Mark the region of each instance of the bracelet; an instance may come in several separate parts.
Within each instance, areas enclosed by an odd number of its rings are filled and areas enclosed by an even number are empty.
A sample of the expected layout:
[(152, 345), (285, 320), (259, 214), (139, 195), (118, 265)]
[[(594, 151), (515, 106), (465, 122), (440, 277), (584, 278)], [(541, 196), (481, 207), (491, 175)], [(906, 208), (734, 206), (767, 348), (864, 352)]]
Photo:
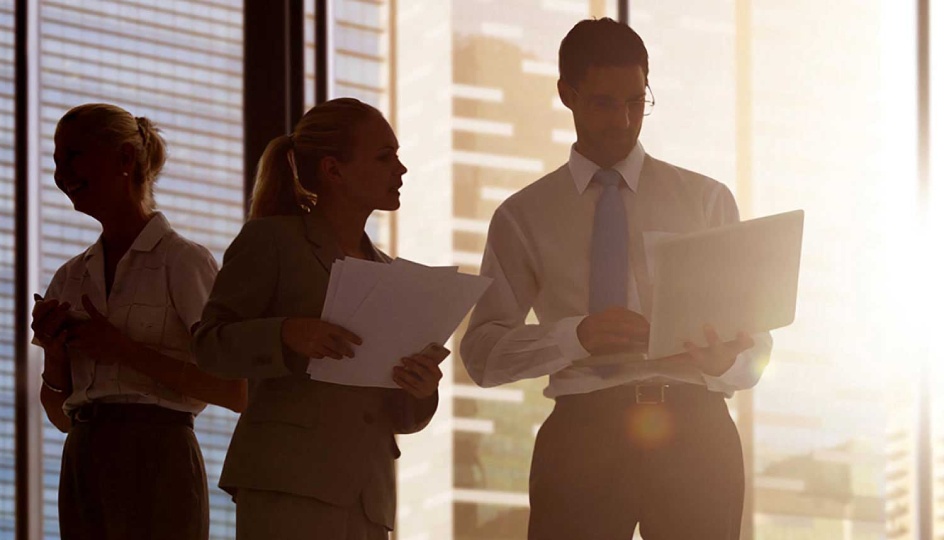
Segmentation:
[(57, 387), (49, 383), (45, 378), (45, 374), (42, 374), (41, 377), (42, 381), (42, 385), (53, 392), (61, 394), (65, 393), (65, 390)]

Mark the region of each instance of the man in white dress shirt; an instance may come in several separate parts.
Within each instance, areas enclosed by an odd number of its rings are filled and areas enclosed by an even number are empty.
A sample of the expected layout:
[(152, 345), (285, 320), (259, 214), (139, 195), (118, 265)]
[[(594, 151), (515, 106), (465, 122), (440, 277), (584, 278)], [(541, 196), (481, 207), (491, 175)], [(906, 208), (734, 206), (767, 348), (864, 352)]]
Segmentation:
[[(723, 398), (757, 383), (773, 346), (769, 334), (742, 335), (724, 344), (705, 320), (706, 349), (687, 344), (688, 354), (662, 361), (632, 362), (647, 345), (652, 292), (650, 246), (659, 238), (739, 221), (735, 199), (722, 183), (650, 157), (638, 141), (643, 119), (655, 105), (648, 83), (648, 54), (641, 38), (627, 26), (609, 19), (580, 21), (561, 42), (558, 89), (561, 100), (572, 111), (577, 137), (566, 164), (508, 198), (492, 217), (481, 272), (495, 281), (477, 306), (461, 346), (462, 358), (473, 380), (486, 388), (527, 378), (550, 376), (545, 394), (557, 403), (537, 436), (531, 468), (529, 540), (630, 538), (637, 525), (646, 540), (737, 540), (739, 534), (744, 492), (743, 460), (739, 436)], [(604, 364), (591, 358), (612, 353), (625, 353), (623, 362)], [(532, 308), (539, 324), (525, 323)]]

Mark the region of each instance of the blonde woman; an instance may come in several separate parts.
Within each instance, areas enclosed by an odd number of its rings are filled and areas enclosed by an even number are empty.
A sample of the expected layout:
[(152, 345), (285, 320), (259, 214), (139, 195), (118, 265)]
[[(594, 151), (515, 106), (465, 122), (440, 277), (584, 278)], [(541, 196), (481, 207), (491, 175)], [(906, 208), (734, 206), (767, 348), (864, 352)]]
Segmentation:
[(283, 539), (362, 540), (385, 539), (394, 525), (395, 505), (394, 460), (400, 455), (393, 434), (420, 431), (429, 421), (438, 405), (439, 363), (449, 352), (438, 346), (404, 359), (391, 375), (401, 389), (351, 387), (309, 380), (306, 370), (309, 357), (349, 363), (362, 339), (350, 331), (319, 319), (333, 261), (346, 256), (382, 262), (390, 260), (374, 247), (363, 228), (373, 210), (397, 210), (405, 168), (399, 160), (397, 138), (379, 111), (354, 99), (336, 99), (314, 107), (298, 123), (292, 134), (272, 140), (261, 157), (252, 201), (251, 218), (228, 249), (193, 344), (201, 367), (222, 376), (250, 379), (250, 402), (236, 429), (225, 461), (220, 485), (236, 498), (237, 539)]
[(152, 122), (110, 104), (87, 104), (73, 108), (60, 119), (55, 136), (56, 185), (68, 196), (75, 209), (101, 222), (102, 232), (97, 242), (59, 268), (43, 298), (38, 296), (33, 312), (34, 341), (45, 350), (41, 401), (50, 421), (68, 435), (64, 446), (59, 491), (60, 530), (62, 539), (107, 539), (152, 538), (199, 539), (208, 538), (208, 502), (206, 477), (201, 452), (193, 432), (193, 419), (209, 402), (241, 412), (248, 396), (245, 381), (223, 380), (195, 367), (190, 351), (191, 331), (196, 327), (218, 267), (208, 250), (178, 235), (155, 206), (152, 187), (165, 162), (165, 144)]

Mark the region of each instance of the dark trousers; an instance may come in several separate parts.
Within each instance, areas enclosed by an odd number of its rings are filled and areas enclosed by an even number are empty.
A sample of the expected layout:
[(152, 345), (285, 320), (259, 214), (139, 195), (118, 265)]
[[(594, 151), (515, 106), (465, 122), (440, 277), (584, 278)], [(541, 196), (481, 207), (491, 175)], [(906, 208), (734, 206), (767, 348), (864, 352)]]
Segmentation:
[[(637, 525), (645, 540), (738, 540), (744, 495), (743, 456), (739, 437), (722, 395), (691, 384), (666, 387), (664, 403), (638, 404), (634, 386), (623, 386), (582, 395), (558, 397), (554, 410), (537, 435), (531, 470), (529, 540), (630, 540)], [(659, 401), (662, 395), (658, 387), (645, 388), (641, 401)]]
[(111, 405), (90, 417), (74, 423), (64, 444), (59, 490), (59, 518), (61, 539), (134, 540), (159, 539), (203, 540), (208, 538), (209, 528), (207, 480), (202, 455), (192, 428), (192, 416), (151, 405)]

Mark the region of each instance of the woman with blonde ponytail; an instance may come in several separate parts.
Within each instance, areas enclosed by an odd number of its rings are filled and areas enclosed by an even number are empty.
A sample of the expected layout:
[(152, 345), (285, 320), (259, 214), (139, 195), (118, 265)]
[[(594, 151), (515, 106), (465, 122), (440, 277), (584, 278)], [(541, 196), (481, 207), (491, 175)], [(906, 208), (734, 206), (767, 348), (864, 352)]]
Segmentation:
[(113, 539), (146, 538), (204, 539), (208, 537), (208, 494), (203, 459), (193, 431), (194, 418), (209, 402), (241, 412), (247, 399), (246, 381), (225, 380), (198, 369), (190, 352), (191, 337), (218, 269), (210, 252), (176, 233), (155, 206), (152, 188), (166, 160), (165, 144), (156, 127), (147, 119), (110, 104), (88, 104), (73, 108), (60, 119), (55, 136), (55, 182), (77, 209), (102, 223), (99, 241), (60, 267), (33, 311), (34, 342), (44, 349), (43, 383), (40, 396), (49, 421), (68, 435), (64, 444), (59, 491), (60, 534), (63, 539)]
[(219, 485), (236, 499), (237, 540), (282, 539), (363, 540), (386, 539), (395, 517), (394, 461), (399, 454), (393, 434), (417, 432), (429, 422), (438, 405), (439, 364), (450, 351), (435, 345), (403, 360), (391, 375), (401, 389), (352, 387), (310, 380), (306, 372), (309, 360), (356, 362), (355, 353), (362, 339), (348, 330), (320, 319), (332, 263), (343, 256), (389, 263), (389, 258), (375, 248), (363, 229), (373, 210), (397, 210), (404, 167), (397, 156), (398, 142), (389, 124), (377, 110), (355, 99), (335, 99), (308, 110), (291, 134), (272, 139), (259, 162), (249, 221), (229, 247), (194, 341), (198, 362), (205, 369), (220, 376), (250, 379), (250, 403), (238, 422), (226, 459)]

